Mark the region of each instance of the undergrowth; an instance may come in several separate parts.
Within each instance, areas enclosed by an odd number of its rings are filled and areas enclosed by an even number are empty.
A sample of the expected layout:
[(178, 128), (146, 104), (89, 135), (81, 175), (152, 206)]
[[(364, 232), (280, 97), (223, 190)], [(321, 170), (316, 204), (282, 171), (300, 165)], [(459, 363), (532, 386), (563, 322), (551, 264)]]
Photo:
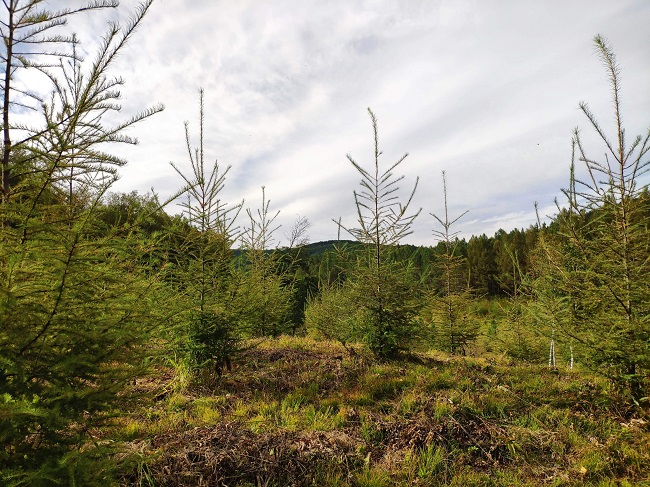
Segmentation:
[(333, 343), (282, 337), (253, 346), (239, 358), (232, 371), (220, 377), (205, 377), (194, 382), (176, 380), (176, 368), (161, 370), (161, 376), (135, 386), (151, 388), (150, 399), (131, 415), (122, 418), (111, 438), (124, 443), (131, 453), (124, 458), (122, 484), (127, 485), (191, 486), (198, 485), (259, 486), (312, 485), (324, 486), (461, 485), (650, 485), (650, 414), (640, 408), (620, 408), (616, 391), (604, 380), (582, 370), (553, 370), (537, 365), (514, 365), (501, 356), (474, 358), (425, 353), (392, 362), (377, 363), (361, 350), (351, 352)]

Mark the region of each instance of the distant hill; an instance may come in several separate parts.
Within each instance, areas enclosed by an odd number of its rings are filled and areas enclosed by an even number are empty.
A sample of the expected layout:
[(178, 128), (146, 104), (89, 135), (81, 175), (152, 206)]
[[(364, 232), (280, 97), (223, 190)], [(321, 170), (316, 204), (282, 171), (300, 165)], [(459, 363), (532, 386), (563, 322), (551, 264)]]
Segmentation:
[(344, 245), (350, 247), (359, 246), (363, 245), (356, 241), (346, 240), (327, 240), (308, 244), (304, 246), (310, 256), (317, 256), (322, 254), (330, 250), (333, 250), (335, 246), (339, 246), (339, 247)]
[[(318, 256), (328, 251), (333, 250), (335, 246), (339, 246), (356, 247), (363, 245), (357, 241), (347, 240), (328, 240), (307, 244), (301, 247), (307, 251), (309, 256)], [(233, 252), (236, 257), (240, 255), (244, 252), (239, 248), (234, 248)], [(275, 252), (275, 249), (269, 249), (265, 252), (270, 253)], [(277, 250), (281, 251), (286, 250), (286, 247), (282, 247)]]
[[(360, 248), (363, 244), (357, 241), (347, 240), (327, 240), (307, 244), (301, 247), (306, 250), (309, 256), (313, 257), (318, 256), (332, 250), (336, 247), (346, 246), (349, 249)], [(417, 246), (409, 244), (402, 244), (393, 247), (403, 251), (405, 256), (411, 253), (413, 253), (419, 249), (431, 249), (431, 247), (423, 246)], [(240, 255), (244, 252), (239, 248), (234, 248), (233, 252), (236, 257)], [(275, 252), (275, 249), (269, 249), (265, 252), (270, 253)], [(281, 251), (286, 250), (286, 246), (278, 249), (276, 249)]]
[[(344, 245), (350, 248), (358, 248), (364, 245), (357, 241), (347, 240), (328, 240), (308, 244), (304, 246), (310, 256), (318, 256), (328, 251), (333, 250), (335, 246), (340, 247)], [(408, 256), (414, 253), (419, 249), (423, 249), (426, 253), (432, 251), (432, 247), (422, 246), (417, 246), (409, 244), (401, 244), (393, 246), (392, 245), (393, 251), (397, 251), (398, 255)]]

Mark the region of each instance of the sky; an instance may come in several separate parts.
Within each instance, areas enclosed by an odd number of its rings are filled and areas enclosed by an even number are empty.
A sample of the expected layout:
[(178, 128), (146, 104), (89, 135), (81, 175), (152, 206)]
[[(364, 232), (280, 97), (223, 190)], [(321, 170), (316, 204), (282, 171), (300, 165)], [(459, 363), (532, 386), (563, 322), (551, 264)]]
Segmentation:
[[(572, 129), (580, 127), (588, 152), (598, 158), (604, 153), (577, 104), (585, 100), (607, 132), (613, 134), (612, 96), (606, 72), (594, 49), (593, 36), (601, 33), (611, 44), (621, 69), (623, 118), (628, 137), (647, 132), (650, 122), (650, 0), (377, 0), (373, 1), (263, 0), (155, 0), (141, 27), (114, 65), (113, 73), (123, 77), (122, 112), (124, 117), (163, 102), (165, 110), (128, 131), (140, 141), (136, 147), (116, 146), (108, 149), (129, 160), (113, 190), (148, 192), (153, 188), (163, 200), (183, 185), (169, 162), (189, 171), (184, 125), (188, 121), (193, 144), (198, 143), (198, 91), (205, 89), (205, 146), (207, 159), (229, 169), (222, 197), (227, 202), (245, 201), (244, 208), (259, 209), (264, 185), (272, 212), (280, 211), (276, 241), (281, 246), (298, 216), (309, 218), (308, 238), (313, 242), (338, 238), (335, 218), (354, 228), (356, 219), (353, 191), (359, 189), (360, 176), (345, 155), (368, 169), (374, 164), (372, 127), (367, 108), (377, 114), (382, 166), (387, 167), (409, 153), (394, 175), (404, 175), (399, 192), (405, 200), (419, 176), (412, 209), (423, 208), (404, 244), (435, 245), (436, 222), (431, 214), (444, 215), (441, 171), (447, 171), (449, 217), (469, 211), (455, 226), (461, 237), (527, 227), (536, 221), (534, 203), (538, 202), (542, 218), (554, 214), (554, 200), (568, 183)], [(90, 60), (109, 21), (126, 22), (139, 2), (123, 0), (118, 8), (74, 16), (67, 27), (77, 33)], [(79, 4), (83, 2), (50, 0), (52, 6)]]

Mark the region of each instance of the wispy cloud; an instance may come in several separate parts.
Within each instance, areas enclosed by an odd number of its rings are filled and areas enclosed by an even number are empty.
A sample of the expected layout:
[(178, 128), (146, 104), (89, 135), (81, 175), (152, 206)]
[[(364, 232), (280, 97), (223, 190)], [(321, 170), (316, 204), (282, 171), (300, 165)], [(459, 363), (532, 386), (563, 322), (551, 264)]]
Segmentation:
[[(117, 149), (131, 161), (116, 189), (146, 191), (152, 186), (165, 197), (181, 184), (167, 163), (185, 164), (183, 120), (197, 133), (198, 87), (206, 88), (206, 144), (210, 158), (233, 166), (226, 184), (226, 199), (257, 205), (263, 184), (274, 208), (282, 210), (280, 222), (288, 228), (299, 213), (311, 219), (311, 240), (336, 238), (336, 227), (330, 220), (340, 216), (350, 225), (355, 217), (352, 193), (360, 179), (345, 157), (348, 152), (359, 162), (372, 163), (372, 131), (365, 107), (372, 107), (379, 119), (380, 142), (387, 164), (407, 152), (411, 153), (403, 165), (405, 192), (419, 174), (421, 181), (415, 203), (425, 209), (408, 241), (433, 245), (431, 212), (438, 212), (442, 205), (440, 171), (448, 170), (451, 209), (471, 212), (459, 224), (465, 235), (527, 226), (535, 221), (533, 201), (548, 207), (567, 179), (571, 130), (577, 125), (587, 126), (576, 108), (579, 101), (586, 99), (605, 127), (611, 127), (611, 105), (607, 77), (592, 50), (592, 37), (600, 32), (611, 41), (623, 69), (623, 105), (629, 134), (646, 131), (650, 109), (650, 62), (648, 58), (650, 5), (646, 0), (596, 0), (529, 2), (504, 2), (471, 0), (326, 2), (291, 0), (281, 2), (157, 0), (133, 42), (120, 58), (115, 70), (128, 81), (123, 92), (125, 114), (162, 101), (168, 109), (134, 130), (141, 143), (139, 147)], [(123, 0), (119, 10), (78, 18), (72, 23), (90, 54), (106, 20), (126, 17), (138, 2), (134, 0)]]

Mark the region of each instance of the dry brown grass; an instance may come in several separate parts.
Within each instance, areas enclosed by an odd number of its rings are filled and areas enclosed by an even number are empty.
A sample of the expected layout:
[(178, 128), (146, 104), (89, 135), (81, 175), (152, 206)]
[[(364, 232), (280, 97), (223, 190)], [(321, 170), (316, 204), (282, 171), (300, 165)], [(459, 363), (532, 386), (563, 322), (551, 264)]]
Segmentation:
[(650, 416), (639, 408), (621, 407), (615, 391), (605, 382), (585, 372), (555, 372), (539, 366), (509, 364), (498, 359), (424, 355), (393, 363), (375, 363), (359, 350), (352, 355), (334, 343), (284, 338), (257, 345), (240, 356), (232, 371), (220, 378), (205, 377), (180, 389), (171, 369), (135, 386), (149, 389), (151, 399), (129, 418), (124, 420), (119, 435), (140, 458), (140, 468), (125, 472), (124, 484), (179, 486), (211, 485), (246, 486), (322, 485), (355, 486), (400, 485), (521, 485), (650, 484)]

